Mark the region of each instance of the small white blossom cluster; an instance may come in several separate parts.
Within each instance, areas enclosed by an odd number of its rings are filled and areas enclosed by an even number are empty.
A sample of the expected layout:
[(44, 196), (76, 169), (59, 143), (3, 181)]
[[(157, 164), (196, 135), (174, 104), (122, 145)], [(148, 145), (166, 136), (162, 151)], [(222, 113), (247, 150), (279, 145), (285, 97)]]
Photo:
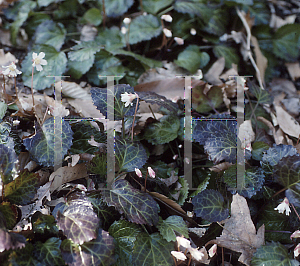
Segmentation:
[[(177, 236), (176, 239), (178, 247), (178, 250), (179, 250), (180, 247), (182, 247), (186, 249), (186, 252), (184, 253), (180, 251), (176, 251), (171, 251), (172, 256), (173, 256), (178, 260), (179, 260), (183, 261), (187, 259), (186, 255), (185, 255), (187, 252), (190, 253), (191, 257), (195, 260), (200, 262), (205, 256), (205, 254), (197, 249), (198, 248), (192, 248), (191, 245), (190, 241), (182, 236), (182, 237)], [(217, 250), (217, 246), (215, 243), (209, 250), (209, 256), (212, 257), (216, 254)]]
[(289, 207), (289, 202), (287, 198), (285, 197), (283, 201), (275, 208), (274, 209), (274, 210), (278, 210), (279, 213), (284, 213), (285, 210), (286, 214), (287, 215), (289, 216), (289, 214), (291, 211)]

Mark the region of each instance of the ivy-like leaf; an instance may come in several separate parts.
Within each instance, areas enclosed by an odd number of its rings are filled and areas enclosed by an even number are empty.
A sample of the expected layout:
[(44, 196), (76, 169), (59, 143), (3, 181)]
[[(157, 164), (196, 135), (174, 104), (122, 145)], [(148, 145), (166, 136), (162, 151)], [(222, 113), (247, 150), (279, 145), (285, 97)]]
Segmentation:
[(101, 47), (97, 41), (89, 41), (87, 42), (82, 42), (76, 45), (71, 48), (72, 51), (68, 53), (68, 56), (71, 61), (78, 61), (80, 62), (86, 60), (90, 60), (91, 62), (91, 64), (93, 64), (95, 57), (95, 53), (100, 51), (101, 49)]
[(300, 207), (300, 157), (295, 155), (294, 156), (290, 156), (282, 158), (274, 168), (274, 181), (282, 185), (286, 189), (285, 194), (289, 201), (291, 203), (298, 207)]
[[(23, 140), (24, 145), (33, 157), (35, 161), (45, 166), (54, 166), (55, 144), (55, 139), (61, 138), (62, 147), (61, 152), (59, 155), (59, 158), (63, 159), (63, 157), (68, 151), (72, 144), (72, 137), (73, 133), (70, 126), (68, 122), (61, 120), (58, 122), (55, 122), (55, 118), (51, 117), (45, 121), (42, 127), (37, 123), (35, 124), (36, 128), (35, 135), (29, 138)], [(59, 123), (61, 121), (61, 124)]]
[(286, 24), (278, 29), (275, 33), (273, 43), (273, 53), (280, 58), (286, 60), (290, 61), (294, 61), (298, 58), (300, 53), (299, 49), (300, 41), (300, 30), (297, 24)]
[[(135, 111), (137, 100), (135, 99), (132, 101), (133, 105), (128, 105), (130, 106), (125, 107), (125, 103), (121, 101), (121, 94), (123, 94), (126, 92), (130, 94), (134, 94), (134, 88), (129, 85), (123, 84), (119, 84), (121, 85), (115, 85), (114, 88), (114, 120), (121, 120), (125, 115), (128, 116), (133, 116)], [(95, 88), (91, 88), (91, 94), (94, 104), (101, 113), (107, 118), (107, 91), (106, 89)], [(112, 95), (112, 91), (110, 89), (108, 92), (111, 96)]]
[(187, 178), (182, 177), (178, 177), (178, 181), (181, 186), (181, 188), (179, 190), (179, 196), (177, 202), (179, 205), (183, 205), (183, 204), (188, 196), (189, 190), (189, 185), (187, 180), (185, 179)]
[(179, 129), (180, 127), (180, 121), (178, 117), (174, 115), (166, 115), (161, 118), (158, 123), (153, 123), (146, 127), (145, 130), (144, 137), (146, 140), (154, 145), (163, 144), (167, 143), (177, 138)]
[(27, 242), (25, 247), (21, 249), (17, 249), (17, 250), (11, 252), (9, 261), (11, 266), (43, 266), (44, 264), (40, 262), (32, 255), (34, 250), (34, 248), (33, 244)]
[(117, 140), (115, 143), (115, 153), (117, 164), (118, 162), (119, 171), (124, 171), (131, 172), (135, 170), (135, 168), (142, 168), (146, 162), (148, 158), (147, 153), (144, 147), (141, 143), (131, 142), (129, 143), (128, 144), (126, 140)]
[(172, 241), (176, 241), (176, 236), (175, 232), (179, 233), (179, 234), (184, 236), (185, 238), (189, 237), (188, 233), (188, 229), (186, 224), (182, 217), (180, 216), (173, 215), (164, 220), (160, 217), (157, 227), (160, 233), (163, 237), (165, 239), (169, 242)]
[(36, 193), (39, 179), (39, 175), (34, 173), (30, 173), (27, 169), (21, 172), (15, 180), (7, 184), (4, 188), (4, 192), (5, 196), (11, 203), (19, 205), (25, 205), (31, 202), (31, 201)]
[(151, 40), (153, 37), (157, 37), (162, 31), (162, 27), (160, 21), (154, 16), (150, 14), (146, 15), (147, 16), (141, 15), (137, 17), (138, 18), (133, 19), (130, 25), (129, 38), (128, 36), (129, 42), (129, 44), (135, 44), (139, 42), (147, 40)]
[(62, 76), (66, 69), (67, 64), (67, 60), (66, 56), (64, 52), (58, 52), (53, 46), (47, 45), (40, 45), (34, 47), (31, 52), (30, 51), (22, 62), (22, 78), (25, 86), (31, 87), (32, 75), (32, 52), (39, 54), (39, 52), (45, 52), (45, 60), (47, 60), (47, 65), (43, 66), (43, 71), (35, 71), (33, 81), (33, 88), (37, 90), (43, 90), (48, 87), (50, 87), (53, 83), (54, 79), (48, 78), (47, 75), (56, 76)]
[(105, 231), (99, 228), (97, 238), (89, 242), (85, 242), (84, 244), (80, 245), (74, 245), (70, 240), (66, 239), (63, 241), (61, 247), (62, 251), (62, 255), (65, 261), (70, 265), (76, 266), (87, 265), (91, 266), (106, 265), (111, 265), (114, 261), (113, 250), (114, 252), (114, 242), (113, 244), (114, 239)]
[(7, 184), (13, 180), (13, 176), (12, 173), (16, 171), (16, 164), (18, 160), (15, 152), (12, 145), (12, 147), (11, 148), (12, 142), (11, 140), (9, 145), (0, 144), (0, 166), (2, 173), (2, 182), (4, 182), (4, 184)]
[(59, 210), (57, 213), (57, 224), (60, 230), (62, 230), (66, 236), (70, 239), (76, 244), (82, 244), (96, 238), (97, 236), (96, 231), (99, 225), (99, 219), (93, 210), (92, 204), (86, 197), (82, 196), (77, 199), (71, 200), (68, 207), (61, 213)]
[(105, 11), (107, 16), (110, 17), (114, 17), (112, 18), (118, 17), (122, 15), (127, 12), (128, 9), (133, 5), (134, 1), (132, 0), (105, 0)]
[(7, 110), (7, 104), (4, 102), (0, 101), (0, 118), (1, 120), (4, 116)]
[(58, 234), (58, 227), (57, 227), (55, 219), (53, 215), (47, 215), (43, 214), (40, 212), (35, 212), (32, 217), (31, 220), (32, 224), (32, 228), (35, 233), (44, 234), (48, 233), (49, 232), (51, 234)]
[[(6, 228), (12, 230), (14, 226), (16, 223), (18, 216), (18, 211), (16, 206), (11, 204), (10, 202), (2, 202), (0, 206), (0, 213), (2, 213), (4, 217), (6, 224)], [(2, 218), (1, 216), (0, 219)]]
[(101, 24), (102, 20), (101, 10), (97, 8), (93, 7), (86, 11), (82, 18), (83, 21), (95, 26), (99, 26)]
[(109, 191), (104, 190), (101, 193), (106, 203), (110, 206), (114, 206), (121, 214), (123, 213), (130, 222), (141, 224), (156, 225), (159, 220), (158, 214), (159, 210), (159, 207), (155, 200), (148, 194), (144, 193), (137, 189), (133, 188), (127, 180), (121, 179), (123, 180), (117, 180), (113, 189)]
[(45, 266), (59, 266), (64, 264), (64, 260), (62, 258), (60, 248), (61, 241), (60, 239), (55, 237), (50, 237), (52, 238), (47, 239), (47, 241), (43, 243), (39, 241), (35, 244), (35, 248), (34, 253), (35, 257), (40, 261), (44, 263)]
[(196, 195), (192, 200), (192, 202), (194, 206), (194, 211), (197, 217), (200, 217), (206, 220), (213, 222), (221, 221), (227, 218), (229, 213), (229, 210), (223, 206), (224, 204), (224, 199), (222, 195), (217, 191), (211, 189), (207, 189)]
[(138, 92), (138, 95), (140, 99), (148, 103), (155, 104), (157, 104), (162, 107), (168, 110), (173, 113), (177, 113), (178, 109), (178, 105), (165, 97), (154, 92)]
[(207, 26), (205, 26), (203, 30), (210, 34), (214, 34), (220, 36), (226, 33), (226, 28), (228, 24), (229, 19), (229, 15), (224, 8), (219, 8), (215, 9), (212, 16), (209, 20)]
[(135, 242), (132, 257), (132, 266), (149, 265), (162, 265), (166, 266), (173, 265), (172, 257), (170, 252), (175, 249), (173, 243), (168, 242), (164, 239), (162, 237), (159, 233), (155, 233), (150, 235), (145, 233), (141, 233), (137, 238)]
[(105, 143), (106, 141), (106, 135), (102, 133), (97, 130), (87, 121), (81, 121), (79, 122), (71, 125), (72, 129), (74, 133), (73, 137), (73, 141), (72, 145), (70, 149), (70, 153), (74, 154), (87, 153), (93, 154), (95, 152), (99, 150), (99, 148), (94, 146), (91, 146), (88, 142), (88, 140), (91, 140), (91, 136), (94, 136), (94, 140), (99, 143)]
[(274, 266), (272, 265), (281, 266), (299, 266), (299, 262), (297, 260), (293, 259), (291, 255), (289, 255), (289, 253), (286, 247), (281, 244), (277, 242), (272, 242), (270, 243), (265, 243), (267, 244), (260, 247), (259, 247), (253, 255), (251, 262), (251, 266)]
[(64, 42), (66, 34), (66, 31), (63, 24), (59, 23), (55, 23), (55, 22), (51, 20), (47, 20), (40, 24), (37, 28), (34, 37), (36, 45), (37, 44), (44, 44), (52, 46), (58, 51), (59, 51)]
[(272, 104), (273, 102), (272, 96), (265, 90), (262, 89), (252, 82), (248, 82), (249, 90), (257, 99), (258, 100), (258, 104)]
[(199, 16), (205, 21), (209, 21), (210, 17), (214, 16), (213, 15), (213, 9), (212, 9), (207, 5), (206, 1), (202, 0), (176, 0), (174, 4), (174, 9), (178, 12), (182, 13), (193, 14)]
[(136, 224), (129, 222), (125, 220), (118, 220), (120, 221), (116, 221), (110, 226), (109, 231), (110, 235), (114, 238), (116, 244), (115, 245), (115, 249), (116, 253), (118, 256), (117, 265), (120, 266), (124, 266), (131, 265), (132, 263), (132, 255), (134, 244), (135, 241), (139, 234), (143, 233), (143, 230)]
[[(224, 160), (232, 163), (236, 163), (236, 151), (237, 153), (236, 144), (236, 120), (227, 120), (227, 118), (234, 118), (230, 116), (216, 115), (218, 116), (211, 116), (212, 120), (205, 121), (197, 120), (193, 120), (194, 125), (192, 138), (196, 141), (203, 145), (206, 152), (209, 156), (209, 159), (216, 163)], [(219, 118), (218, 120), (214, 120), (213, 118)], [(225, 120), (219, 120), (223, 118)]]
[(271, 149), (270, 147), (262, 157), (262, 159), (260, 162), (264, 170), (268, 169), (270, 174), (271, 172), (272, 174), (273, 168), (274, 166), (278, 164), (278, 163), (282, 158), (295, 155), (299, 156), (296, 149), (291, 145), (287, 145), (281, 144), (277, 145), (275, 143)]
[(265, 180), (264, 171), (260, 168), (253, 168), (247, 169), (244, 175), (244, 180), (238, 180), (243, 182), (242, 183), (238, 185), (243, 188), (242, 189), (237, 191), (233, 188), (237, 188), (237, 180), (236, 176), (237, 170), (237, 166), (236, 164), (231, 166), (226, 170), (225, 171), (223, 177), (224, 181), (228, 186), (229, 187), (232, 194), (234, 194), (237, 192), (241, 195), (245, 197), (251, 198), (253, 196), (261, 189), (263, 185)]

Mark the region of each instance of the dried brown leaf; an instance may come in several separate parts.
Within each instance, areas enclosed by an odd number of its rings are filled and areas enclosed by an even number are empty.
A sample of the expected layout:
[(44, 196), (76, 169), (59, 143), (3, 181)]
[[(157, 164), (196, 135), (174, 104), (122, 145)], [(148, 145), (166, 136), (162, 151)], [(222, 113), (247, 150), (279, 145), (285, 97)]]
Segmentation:
[(232, 250), (243, 254), (238, 258), (240, 262), (248, 266), (250, 266), (251, 259), (253, 255), (257, 248), (264, 244), (264, 234), (265, 228), (263, 224), (257, 231), (251, 219), (250, 212), (246, 199), (238, 194), (233, 195), (233, 200), (231, 204), (231, 217), (225, 221), (223, 231), (221, 236), (216, 238), (216, 240), (211, 240), (206, 244), (218, 244), (218, 245)]

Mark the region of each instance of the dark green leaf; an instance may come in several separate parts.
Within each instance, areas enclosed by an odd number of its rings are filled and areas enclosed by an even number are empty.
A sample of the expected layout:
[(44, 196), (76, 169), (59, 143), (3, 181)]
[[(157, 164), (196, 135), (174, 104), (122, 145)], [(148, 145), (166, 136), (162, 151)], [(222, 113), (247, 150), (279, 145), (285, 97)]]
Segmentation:
[(13, 141), (11, 140), (9, 141), (10, 145), (4, 144), (0, 144), (0, 169), (2, 172), (2, 183), (7, 184), (13, 180), (13, 173), (16, 172), (16, 166), (17, 160), (18, 160), (15, 152), (13, 148)]
[(118, 17), (122, 15), (127, 12), (128, 9), (133, 5), (134, 1), (132, 0), (105, 0), (105, 7), (106, 15), (109, 17)]
[(12, 230), (15, 225), (17, 221), (18, 215), (18, 211), (16, 206), (11, 204), (10, 202), (2, 202), (0, 206), (0, 213), (2, 213), (4, 217), (6, 224), (6, 228)]
[(252, 158), (255, 160), (261, 161), (263, 156), (263, 153), (270, 148), (269, 145), (262, 141), (257, 141), (253, 143), (252, 148), (253, 149), (252, 152)]
[(59, 230), (57, 228), (55, 219), (53, 215), (47, 215), (43, 214), (40, 212), (35, 212), (32, 217), (31, 219), (33, 231), (36, 233), (42, 234), (46, 234), (48, 232), (51, 234), (57, 234)]
[(180, 127), (180, 122), (178, 117), (173, 115), (166, 115), (161, 118), (158, 123), (153, 123), (146, 127), (144, 137), (146, 140), (154, 145), (167, 143), (177, 138), (178, 134), (178, 131)]
[(142, 168), (143, 166), (146, 162), (148, 158), (146, 151), (144, 147), (141, 143), (132, 142), (128, 142), (125, 140), (119, 140), (115, 142), (115, 151), (116, 161), (118, 165), (119, 169), (119, 171), (124, 171), (131, 172), (135, 170), (135, 168)]
[(74, 133), (73, 138), (73, 142), (70, 151), (73, 154), (89, 153), (92, 154), (97, 151), (99, 150), (99, 148), (94, 146), (91, 146), (88, 142), (88, 140), (91, 140), (91, 136), (93, 136), (95, 141), (99, 143), (105, 143), (106, 141), (106, 135), (97, 130), (90, 123), (86, 121), (80, 121), (80, 122), (70, 125), (72, 126), (72, 130)]
[(25, 205), (31, 202), (31, 201), (36, 193), (39, 179), (39, 175), (34, 173), (31, 173), (27, 170), (23, 170), (18, 176), (16, 179), (9, 183), (4, 187), (4, 192), (5, 196), (11, 203), (19, 205)]
[[(114, 119), (117, 120), (121, 120), (126, 114), (126, 116), (130, 116), (134, 115), (137, 101), (135, 98), (132, 102), (132, 107), (130, 104), (126, 107), (125, 108), (125, 103), (121, 101), (121, 94), (123, 94), (126, 92), (130, 94), (134, 94), (134, 88), (129, 85), (123, 84), (119, 84), (121, 85), (115, 85), (114, 88)], [(96, 88), (91, 88), (91, 94), (94, 104), (101, 113), (107, 118), (107, 91), (106, 89)], [(112, 91), (110, 89), (108, 94), (112, 95)]]
[(300, 207), (300, 157), (295, 155), (291, 156), (288, 156), (281, 159), (275, 167), (274, 165), (274, 180), (285, 188), (285, 194), (288, 199), (290, 203), (294, 204), (296, 206)]
[(139, 234), (143, 233), (143, 230), (137, 225), (133, 223), (131, 223), (125, 220), (118, 220), (120, 221), (116, 221), (110, 226), (109, 231), (110, 234), (114, 239), (116, 243), (115, 246), (116, 253), (118, 256), (117, 265), (120, 266), (124, 266), (131, 265), (132, 261), (132, 255), (134, 244), (135, 241)]
[(98, 228), (99, 224), (99, 219), (93, 210), (92, 203), (84, 196), (82, 196), (77, 199), (71, 200), (68, 207), (61, 213), (59, 210), (57, 213), (57, 224), (60, 230), (62, 230), (66, 236), (70, 239), (76, 244), (83, 244), (83, 243), (97, 238), (97, 234), (96, 232)]
[(16, 17), (12, 16), (14, 17), (14, 21), (11, 26), (11, 40), (14, 45), (16, 45), (16, 41), (19, 31), (20, 28), (27, 19), (30, 11), (36, 8), (36, 2), (32, 1), (23, 1), (16, 7), (17, 9), (17, 15)]
[(161, 9), (163, 9), (172, 4), (173, 0), (143, 0), (143, 3), (142, 1), (144, 11), (145, 11), (154, 15), (158, 13)]
[(146, 15), (147, 16), (141, 15), (137, 17), (138, 18), (133, 19), (130, 25), (129, 36), (129, 44), (135, 44), (142, 41), (150, 40), (154, 37), (157, 37), (162, 31), (162, 27), (160, 21), (154, 16), (150, 14)]
[(59, 158), (62, 160), (64, 156), (72, 145), (72, 137), (73, 133), (70, 126), (67, 121), (61, 120), (55, 121), (55, 117), (51, 117), (45, 121), (41, 128), (37, 122), (36, 125), (36, 130), (35, 135), (29, 138), (23, 140), (24, 145), (33, 157), (35, 161), (45, 166), (53, 166), (55, 157), (55, 140), (59, 142), (58, 137), (60, 137), (62, 145), (61, 153), (59, 154)]
[(6, 146), (12, 147), (13, 149), (13, 140), (10, 136), (11, 131), (11, 127), (9, 123), (1, 120), (0, 125), (0, 144), (7, 144)]
[(228, 21), (229, 16), (230, 16), (228, 12), (222, 8), (223, 9), (215, 9), (213, 15), (209, 20), (207, 25), (202, 29), (206, 31), (206, 32), (210, 34), (214, 34), (220, 36), (226, 33), (226, 29), (229, 19)]
[(188, 14), (200, 16), (204, 21), (207, 21), (212, 17), (213, 13), (213, 9), (210, 8), (207, 4), (205, 0), (175, 0), (174, 7), (174, 8), (177, 12), (184, 13), (188, 13)]
[[(227, 117), (231, 119), (234, 117), (218, 116), (211, 116), (212, 120), (202, 121), (198, 120), (194, 121), (195, 125), (193, 129), (193, 139), (198, 142), (202, 145), (204, 144), (204, 148), (209, 157), (210, 160), (214, 161), (214, 163), (224, 160), (232, 163), (236, 163), (236, 120), (226, 120)], [(213, 118), (219, 118), (219, 120), (213, 120)], [(225, 120), (220, 120), (222, 118)]]
[(214, 222), (221, 221), (227, 218), (229, 213), (229, 210), (223, 206), (224, 204), (224, 199), (222, 195), (217, 191), (211, 189), (207, 189), (196, 195), (192, 200), (192, 202), (194, 207), (194, 211), (197, 217), (200, 217), (211, 222)]
[(99, 26), (101, 24), (102, 20), (101, 10), (93, 7), (86, 11), (82, 19), (88, 23), (95, 26)]
[(115, 185), (113, 189), (109, 191), (103, 190), (101, 193), (104, 199), (109, 206), (114, 206), (121, 214), (124, 213), (125, 217), (131, 222), (141, 224), (156, 225), (159, 219), (158, 217), (159, 207), (155, 200), (147, 193), (142, 192), (139, 190), (134, 188), (130, 185), (128, 181), (123, 179), (115, 182)]
[(134, 245), (134, 249), (132, 257), (133, 266), (148, 265), (162, 265), (166, 266), (173, 265), (172, 257), (170, 252), (175, 249), (172, 243), (168, 242), (164, 239), (162, 237), (159, 233), (155, 233), (150, 235), (145, 233), (141, 233), (137, 238)]
[(68, 53), (68, 56), (71, 61), (78, 61), (80, 62), (86, 60), (90, 60), (92, 64), (93, 64), (95, 57), (95, 53), (100, 51), (101, 47), (97, 41), (89, 41), (87, 42), (82, 42), (72, 47), (71, 48), (72, 51)]
[(36, 44), (44, 44), (52, 46), (58, 51), (59, 51), (64, 42), (66, 34), (66, 31), (62, 23), (56, 23), (51, 20), (47, 20), (49, 21), (45, 21), (38, 26), (35, 33), (34, 40)]
[(252, 5), (253, 4), (253, 0), (225, 0), (225, 1), (230, 3), (231, 2), (242, 4), (247, 5)]
[(181, 187), (179, 191), (179, 196), (177, 202), (179, 205), (183, 205), (188, 196), (189, 190), (189, 184), (187, 180), (185, 179), (187, 178), (182, 177), (178, 177), (178, 181), (181, 186)]
[(160, 216), (159, 222), (157, 226), (158, 229), (163, 238), (167, 240), (168, 242), (172, 241), (176, 241), (176, 236), (175, 232), (179, 233), (179, 234), (184, 236), (185, 238), (189, 238), (188, 229), (186, 224), (182, 217), (174, 215), (169, 217), (163, 221)]
[(60, 247), (61, 241), (60, 239), (55, 237), (51, 237), (44, 243), (43, 243), (39, 241), (35, 244), (35, 248), (34, 253), (35, 257), (40, 261), (46, 266), (60, 266), (64, 264), (64, 262), (61, 255)]
[(160, 61), (154, 60), (132, 52), (123, 50), (122, 49), (118, 49), (110, 52), (114, 55), (122, 55), (129, 56), (141, 62), (145, 67), (145, 69), (158, 67), (162, 67), (162, 62)]
[(201, 60), (201, 53), (198, 46), (196, 45), (189, 45), (184, 51), (179, 54), (177, 60), (174, 61), (177, 65), (186, 69), (193, 74), (200, 68)]
[(280, 58), (289, 61), (296, 61), (299, 56), (300, 52), (299, 48), (300, 44), (300, 29), (298, 24), (286, 24), (278, 29), (275, 34), (274, 36), (273, 45), (273, 53)]
[(105, 231), (99, 228), (97, 238), (89, 242), (85, 242), (84, 244), (80, 245), (74, 245), (70, 240), (66, 239), (63, 241), (61, 247), (62, 251), (62, 255), (65, 261), (70, 265), (79, 266), (86, 265), (90, 266), (107, 265), (111, 265), (114, 261), (113, 250), (114, 252), (114, 242), (113, 244), (114, 239)]
[(265, 90), (262, 89), (252, 82), (250, 82), (248, 83), (249, 89), (249, 91), (257, 98), (258, 104), (272, 104), (273, 102), (272, 96)]
[(34, 248), (33, 244), (29, 243), (26, 243), (26, 247), (24, 244), (25, 247), (21, 249), (18, 249), (14, 251), (10, 254), (10, 261), (9, 261), (11, 266), (44, 266), (43, 263), (39, 262), (34, 256), (32, 256), (34, 249)]
[(213, 51), (216, 57), (221, 58), (219, 57), (224, 57), (225, 59), (225, 64), (226, 68), (232, 68), (232, 63), (237, 64), (238, 66), (239, 61), (239, 57), (237, 53), (236, 54), (236, 49), (232, 48), (234, 47), (230, 47), (223, 45), (218, 45), (213, 48)]
[(39, 0), (37, 1), (40, 8), (41, 7), (42, 7), (50, 5), (52, 3), (56, 3), (61, 1), (59, 0)]
[(43, 71), (39, 71), (35, 70), (34, 74), (33, 83), (33, 88), (37, 90), (42, 90), (46, 88), (51, 86), (54, 82), (54, 78), (50, 78), (46, 76), (61, 76), (65, 72), (67, 63), (67, 59), (65, 53), (56, 51), (54, 47), (47, 45), (38, 45), (40, 46), (34, 47), (32, 51), (28, 53), (22, 63), (22, 78), (25, 86), (31, 87), (32, 75), (32, 52), (36, 52), (38, 55), (40, 51), (45, 53), (45, 60), (47, 61), (47, 65), (43, 66)]
[(290, 256), (289, 253), (286, 247), (279, 243), (273, 242), (269, 243), (267, 243), (256, 250), (256, 251), (253, 255), (251, 262), (251, 265), (256, 266), (275, 266), (273, 265), (280, 266), (298, 266), (299, 264), (298, 260), (292, 259), (292, 258), (291, 254)]

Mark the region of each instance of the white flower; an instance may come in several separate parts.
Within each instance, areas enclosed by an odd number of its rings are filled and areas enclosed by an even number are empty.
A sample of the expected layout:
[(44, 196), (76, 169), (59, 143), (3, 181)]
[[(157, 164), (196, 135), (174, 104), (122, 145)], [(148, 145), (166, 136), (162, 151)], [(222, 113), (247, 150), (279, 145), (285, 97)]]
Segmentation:
[(194, 28), (191, 28), (190, 33), (192, 35), (196, 35), (197, 32), (196, 31)]
[(150, 167), (148, 167), (148, 172), (150, 176), (150, 177), (155, 178), (155, 171)]
[(127, 28), (123, 26), (121, 28), (121, 33), (125, 35), (127, 31)]
[(274, 209), (274, 210), (278, 210), (279, 213), (284, 213), (285, 210), (286, 212), (286, 216), (287, 214), (288, 216), (291, 211), (289, 207), (289, 202), (287, 198), (285, 197), (282, 203), (281, 203), (275, 208)]
[(137, 98), (137, 94), (133, 94), (125, 92), (126, 93), (121, 94), (121, 101), (125, 103), (125, 107), (128, 107), (130, 103), (131, 107), (133, 105), (132, 101), (136, 98)]
[(173, 160), (175, 160), (179, 157), (178, 156), (177, 154), (173, 156)]
[(300, 236), (300, 230), (298, 230), (294, 232), (290, 237), (291, 238), (299, 238)]
[(186, 238), (177, 236), (176, 238), (178, 246), (178, 247), (181, 246), (188, 249), (191, 248), (190, 241), (187, 239)]
[(45, 57), (45, 53), (44, 52), (40, 52), (38, 56), (37, 53), (33, 52), (32, 56), (33, 58), (33, 62), (32, 66), (34, 67), (36, 66), (37, 71), (42, 71), (43, 69), (42, 65), (47, 65), (47, 61), (44, 59), (43, 58)]
[(187, 259), (187, 257), (181, 252), (175, 251), (171, 251), (172, 256), (173, 256), (178, 260), (182, 260), (183, 261)]
[(172, 33), (169, 29), (165, 28), (164, 27), (163, 31), (166, 37), (170, 37), (168, 38), (172, 37)]
[(209, 251), (209, 256), (212, 257), (216, 254), (217, 250), (217, 244), (215, 244), (209, 249), (208, 253)]
[(142, 175), (141, 171), (137, 168), (135, 168), (135, 172), (137, 175), (137, 176), (141, 178), (142, 176)]
[(123, 19), (124, 24), (129, 24), (131, 21), (131, 19), (127, 17)]
[(167, 22), (172, 22), (172, 17), (169, 15), (163, 15), (162, 14), (161, 19), (166, 21)]
[(294, 252), (294, 257), (298, 257), (300, 253), (299, 254), (300, 247), (300, 243), (295, 247)]
[(178, 37), (174, 37), (175, 42), (179, 45), (183, 45), (184, 44), (184, 40), (183, 39)]
[(198, 261), (201, 261), (202, 259), (203, 256), (204, 258), (204, 254), (197, 249), (195, 248), (189, 248), (188, 250), (193, 258), (194, 259)]
[(192, 210), (192, 213), (191, 211), (187, 211), (187, 216), (192, 218), (194, 214)]
[(16, 77), (17, 75), (23, 73), (17, 69), (15, 63), (13, 62), (8, 66), (2, 66), (2, 67), (7, 69), (3, 71), (2, 74), (5, 75), (9, 76), (9, 77), (13, 76), (11, 77)]

